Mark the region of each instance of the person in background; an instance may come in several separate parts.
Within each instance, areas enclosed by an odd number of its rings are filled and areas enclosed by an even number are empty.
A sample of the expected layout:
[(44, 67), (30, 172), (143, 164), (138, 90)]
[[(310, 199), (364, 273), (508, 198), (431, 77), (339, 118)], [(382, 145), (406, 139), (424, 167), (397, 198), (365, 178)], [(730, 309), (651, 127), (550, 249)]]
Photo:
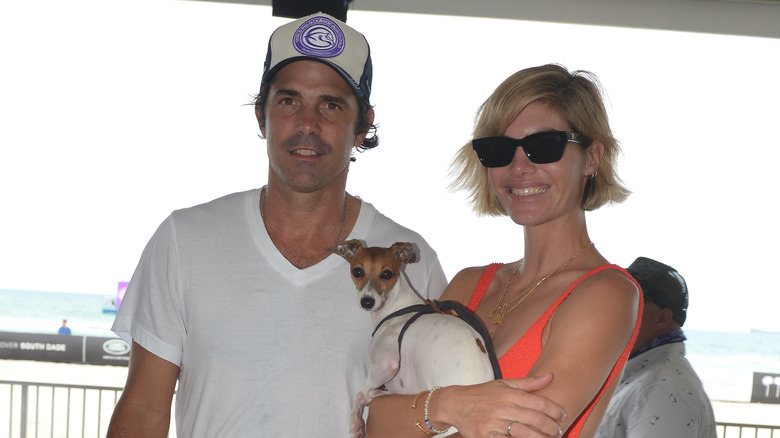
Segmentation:
[(517, 226), (515, 234), (504, 235), (500, 241), (485, 241), (483, 251), (489, 253), (500, 245), (509, 245), (521, 259), (465, 269), (456, 275), (441, 297), (465, 304), (483, 321), (490, 334), (504, 379), (477, 385), (434, 388), (421, 394), (426, 409), (414, 409), (413, 397), (382, 396), (372, 400), (367, 427), (370, 438), (432, 435), (456, 427), (462, 437), (477, 438), (550, 436), (546, 424), (531, 424), (524, 420), (528, 412), (517, 408), (518, 393), (513, 383), (519, 378), (555, 375), (550, 384), (534, 393), (563, 407), (567, 415), (556, 423), (553, 436), (592, 437), (598, 427), (638, 332), (642, 303), (639, 288), (624, 269), (608, 262), (589, 238), (585, 213), (609, 203), (623, 201), (629, 194), (617, 176), (616, 164), (619, 148), (610, 128), (597, 77), (586, 71), (568, 71), (564, 66), (550, 64), (521, 70), (502, 82), (479, 109), (472, 140), (461, 148), (454, 162), (455, 186), (467, 190), (477, 214), (509, 217)]
[(657, 261), (644, 257), (639, 257), (626, 269), (640, 284), (643, 291), (645, 303), (640, 331), (618, 388), (611, 402), (597, 434), (599, 438), (655, 438), (659, 437), (692, 438), (716, 438), (715, 423), (712, 407), (700, 380), (685, 356), (685, 336), (681, 328), (686, 320), (688, 304), (688, 289), (684, 278), (673, 268)]
[(63, 335), (70, 335), (72, 334), (71, 330), (67, 325), (67, 320), (63, 318), (62, 322), (62, 326), (58, 329), (58, 334)]
[(326, 249), (346, 239), (360, 239), (368, 246), (389, 246), (398, 241), (415, 243), (420, 261), (405, 267), (410, 283), (426, 298), (437, 299), (447, 284), (436, 253), (420, 235), (383, 216), (371, 204), (345, 191), (353, 149), (371, 149), (378, 145), (370, 101), (372, 66), (368, 42), (362, 34), (327, 14), (314, 14), (280, 26), (271, 36), (255, 110), (260, 131), (266, 142), (269, 163), (267, 184), (261, 188), (233, 194), (196, 207), (175, 211), (162, 223), (146, 247), (128, 287), (112, 329), (132, 345), (127, 383), (110, 422), (108, 437), (165, 437), (169, 429), (172, 398), (175, 390), (177, 435), (183, 437), (347, 437), (352, 396), (360, 390), (368, 368), (372, 318), (355, 301), (354, 286), (343, 260)]

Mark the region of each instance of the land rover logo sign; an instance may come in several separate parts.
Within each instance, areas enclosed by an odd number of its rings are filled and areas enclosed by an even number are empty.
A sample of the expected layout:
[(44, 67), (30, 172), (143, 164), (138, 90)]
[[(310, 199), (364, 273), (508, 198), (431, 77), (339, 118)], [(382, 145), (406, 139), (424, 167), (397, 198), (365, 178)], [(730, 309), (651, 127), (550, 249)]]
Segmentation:
[(130, 350), (130, 345), (122, 339), (111, 339), (104, 342), (102, 346), (104, 352), (113, 355), (122, 355), (128, 353)]

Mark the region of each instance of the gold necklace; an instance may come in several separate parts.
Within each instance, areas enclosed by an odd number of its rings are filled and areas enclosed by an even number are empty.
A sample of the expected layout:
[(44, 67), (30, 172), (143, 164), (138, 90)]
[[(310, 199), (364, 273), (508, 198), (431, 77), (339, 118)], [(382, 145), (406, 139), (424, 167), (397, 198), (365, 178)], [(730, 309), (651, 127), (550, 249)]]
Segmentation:
[(521, 303), (547, 279), (561, 270), (576, 258), (589, 247), (594, 244), (590, 242), (554, 270), (546, 275), (529, 287), (520, 293), (515, 299), (504, 302), (510, 284), (515, 275), (524, 264), (524, 261), (513, 271), (505, 286), (502, 294), (499, 299), (498, 303), (488, 314), (488, 318), (496, 325), (500, 324), (506, 315), (517, 307)]
[[(344, 206), (344, 210), (342, 219), (339, 230), (334, 243), (334, 247), (340, 243), (341, 236), (346, 223), (347, 215), (347, 211), (348, 195), (345, 191)], [(266, 192), (264, 188), (261, 194), (260, 211), (264, 226), (270, 238), (270, 234), (267, 227), (265, 217), (265, 206)]]

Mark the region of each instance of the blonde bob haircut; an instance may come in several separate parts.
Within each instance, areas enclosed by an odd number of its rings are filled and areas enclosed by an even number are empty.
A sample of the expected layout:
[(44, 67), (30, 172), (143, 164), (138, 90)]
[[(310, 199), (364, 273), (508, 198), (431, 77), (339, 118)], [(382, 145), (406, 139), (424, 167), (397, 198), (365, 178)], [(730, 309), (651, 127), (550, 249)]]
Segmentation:
[[(616, 165), (620, 148), (611, 131), (605, 106), (603, 102), (601, 85), (595, 75), (586, 71), (569, 71), (560, 65), (548, 64), (519, 71), (506, 79), (478, 109), (475, 119), (473, 138), (501, 136), (523, 109), (532, 102), (543, 101), (560, 114), (569, 126), (570, 130), (578, 132), (594, 142), (601, 142), (604, 146), (604, 153), (595, 177), (587, 180), (583, 195), (582, 208), (587, 211), (592, 211), (608, 203), (618, 203), (624, 201), (630, 193), (617, 175)], [(476, 212), (481, 215), (500, 216), (507, 214), (489, 183), (487, 168), (481, 164), (469, 140), (456, 155), (451, 165), (451, 175), (455, 177), (450, 188), (466, 190), (470, 193), (469, 200)]]

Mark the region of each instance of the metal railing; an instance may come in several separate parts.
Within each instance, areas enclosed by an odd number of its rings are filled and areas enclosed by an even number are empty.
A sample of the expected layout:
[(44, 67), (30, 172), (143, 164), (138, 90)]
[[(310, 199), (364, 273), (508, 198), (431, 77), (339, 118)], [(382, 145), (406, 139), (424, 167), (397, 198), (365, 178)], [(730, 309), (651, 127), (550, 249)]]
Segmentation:
[(83, 437), (105, 437), (114, 407), (118, 400), (123, 388), (8, 381), (0, 381), (0, 437), (5, 436), (12, 438), (45, 437), (58, 438)]
[[(0, 380), (0, 437), (16, 438), (45, 437), (55, 438), (98, 437), (105, 437), (112, 413), (123, 388), (10, 381)], [(780, 438), (780, 426), (773, 426), (718, 422), (716, 428), (718, 438)], [(170, 436), (175, 436), (175, 428), (172, 427)]]
[(780, 426), (772, 426), (756, 425), (733, 423), (722, 423), (718, 422), (716, 428), (718, 438), (780, 438)]

